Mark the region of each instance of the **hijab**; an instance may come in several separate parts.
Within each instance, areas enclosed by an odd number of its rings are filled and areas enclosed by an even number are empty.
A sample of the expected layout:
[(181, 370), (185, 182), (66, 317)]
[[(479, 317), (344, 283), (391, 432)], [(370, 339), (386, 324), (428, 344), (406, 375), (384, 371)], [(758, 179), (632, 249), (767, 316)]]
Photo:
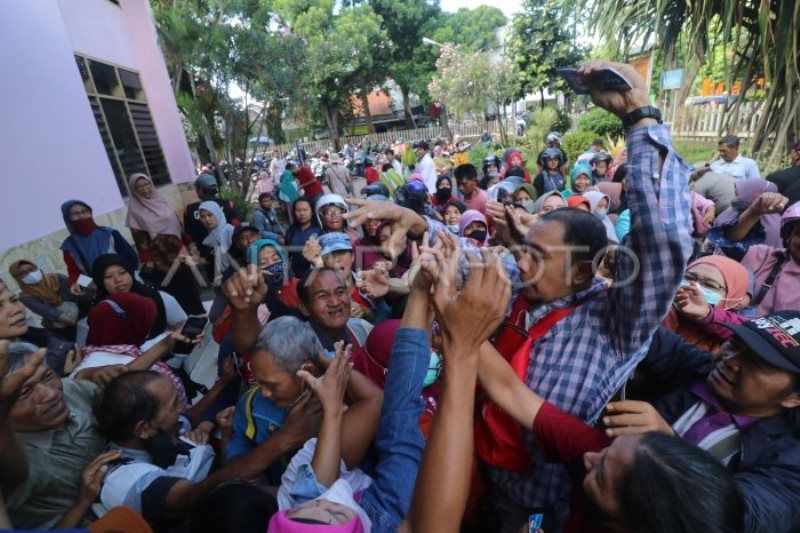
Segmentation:
[(486, 244), (488, 240), (488, 226), (486, 218), (483, 214), (476, 210), (469, 209), (461, 215), (459, 223), (459, 236), (464, 237), (472, 238), (465, 234), (465, 230), (472, 222), (479, 222), (483, 224), (486, 231), (483, 241), (474, 239), (481, 246)]
[[(751, 283), (749, 270), (738, 262), (725, 256), (717, 255), (709, 255), (696, 260), (689, 264), (687, 270), (702, 263), (715, 267), (723, 276), (727, 290), (724, 298), (719, 302), (718, 306), (727, 309), (732, 308), (741, 302), (749, 292)], [(720, 348), (724, 341), (713, 336), (692, 321), (682, 316), (672, 305), (663, 322), (664, 326), (679, 335), (689, 343), (707, 351), (715, 352)]]
[(576, 209), (579, 205), (584, 204), (588, 210), (591, 210), (591, 205), (589, 201), (585, 196), (581, 195), (574, 195), (567, 199), (566, 200), (568, 206)]
[[(126, 223), (127, 227), (148, 232), (152, 238), (161, 235), (170, 235), (180, 238), (182, 234), (182, 229), (178, 218), (171, 206), (158, 192), (153, 185), (152, 180), (144, 173), (134, 173), (128, 179), (129, 188), (131, 195), (129, 201)], [(152, 198), (145, 198), (136, 191), (136, 183), (141, 179), (145, 179), (151, 184), (153, 193)]]
[(608, 195), (598, 191), (588, 191), (582, 194), (590, 204), (590, 213), (597, 215), (597, 207), (602, 199), (606, 199), (608, 205), (606, 213), (602, 217), (598, 216), (599, 219), (603, 224), (606, 230), (608, 240), (614, 243), (618, 243), (619, 239), (617, 236), (615, 227), (609, 218), (607, 213), (611, 203)]
[(532, 201), (536, 202), (538, 195), (535, 189), (531, 184), (527, 183), (522, 183), (515, 188), (513, 195), (515, 197), (517, 193), (521, 190), (526, 191), (530, 197)]
[(566, 186), (568, 190), (576, 194), (580, 192), (574, 189), (574, 182), (577, 177), (581, 175), (586, 175), (590, 181), (590, 186), (595, 184), (595, 180), (591, 166), (587, 163), (583, 161), (578, 161), (573, 167), (569, 174), (568, 182)]
[[(527, 183), (531, 183), (530, 174), (524, 166), (524, 160), (521, 154), (518, 150), (511, 150), (506, 153), (506, 156), (504, 160), (506, 164), (506, 169), (500, 177), (501, 180), (508, 176), (510, 169), (515, 166), (520, 168), (523, 172), (523, 176), (522, 176)], [(521, 161), (520, 165), (511, 165), (511, 160), (515, 158), (516, 156)]]
[(70, 200), (63, 203), (61, 207), (62, 215), (65, 225), (70, 234), (61, 245), (61, 249), (70, 253), (77, 262), (82, 263), (83, 271), (87, 273), (91, 271), (94, 262), (97, 257), (113, 250), (113, 229), (97, 225), (93, 218), (73, 222), (70, 218), (69, 212), (76, 205), (81, 205), (91, 212), (91, 207), (84, 202), (77, 200)]
[(198, 209), (207, 211), (213, 214), (217, 221), (217, 226), (213, 229), (209, 230), (208, 236), (203, 240), (203, 244), (214, 249), (220, 247), (224, 250), (229, 249), (232, 243), (232, 239), (234, 227), (228, 223), (223, 210), (215, 201), (205, 201), (200, 204)]
[[(722, 212), (714, 221), (714, 227), (718, 227), (735, 221), (763, 192), (778, 192), (777, 186), (772, 182), (762, 179), (740, 179), (735, 182), (736, 197), (730, 208)], [(764, 243), (771, 247), (782, 248), (782, 241), (780, 237), (780, 213), (760, 215), (759, 222), (764, 231)]]
[(29, 260), (24, 259), (16, 261), (9, 266), (9, 273), (17, 282), (21, 290), (20, 295), (26, 297), (34, 297), (42, 300), (49, 305), (57, 308), (62, 302), (60, 295), (60, 283), (58, 275), (54, 273), (44, 274), (41, 282), (34, 284), (25, 283), (22, 278), (25, 276), (21, 273), (22, 266), (26, 264), (39, 268), (36, 264)]
[(548, 198), (552, 196), (556, 196), (560, 199), (562, 203), (562, 207), (566, 207), (568, 205), (566, 201), (559, 192), (554, 190), (549, 192), (545, 193), (536, 200), (533, 210), (533, 214), (541, 213), (545, 203)]
[(135, 278), (133, 270), (127, 262), (124, 257), (117, 254), (104, 254), (95, 261), (91, 274), (97, 289), (95, 300), (95, 307), (101, 303), (102, 301), (111, 297), (105, 287), (104, 283), (105, 273), (108, 268), (112, 266), (119, 266), (125, 269), (131, 276), (133, 280), (132, 286), (128, 292), (123, 294), (134, 293), (152, 300), (156, 306), (157, 314), (155, 321), (150, 330), (150, 338), (154, 337), (162, 333), (167, 329), (166, 316), (166, 310), (164, 303), (158, 290), (143, 283)]
[(260, 253), (261, 249), (267, 246), (273, 247), (280, 257), (280, 260), (285, 263), (286, 261), (286, 256), (285, 252), (278, 242), (273, 239), (265, 238), (257, 241), (250, 245), (247, 252), (249, 263), (258, 266), (260, 261)]
[(125, 344), (129, 345), (140, 346), (146, 341), (156, 319), (158, 313), (156, 305), (151, 299), (131, 292), (110, 295), (94, 306), (88, 316), (89, 333), (87, 339), (87, 344), (96, 346), (117, 345)]

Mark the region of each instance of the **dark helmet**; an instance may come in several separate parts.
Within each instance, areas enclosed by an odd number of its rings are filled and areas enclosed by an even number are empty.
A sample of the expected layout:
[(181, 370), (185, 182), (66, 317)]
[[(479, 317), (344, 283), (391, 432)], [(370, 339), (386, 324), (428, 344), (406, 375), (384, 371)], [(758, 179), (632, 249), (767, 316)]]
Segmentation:
[(565, 157), (564, 153), (561, 149), (552, 147), (544, 150), (542, 153), (540, 164), (542, 166), (546, 166), (547, 160), (554, 158), (558, 159), (559, 165), (563, 165), (565, 162)]
[(612, 158), (608, 153), (604, 152), (600, 152), (593, 156), (593, 157), (591, 161), (592, 165), (595, 165), (596, 163), (606, 161), (604, 162), (610, 163), (612, 160)]
[(411, 181), (397, 188), (395, 192), (395, 203), (401, 206), (410, 209), (418, 214), (424, 214), (429, 202), (429, 197), (426, 186), (422, 182), (416, 181)]
[(368, 199), (373, 196), (378, 195), (388, 198), (390, 194), (389, 188), (382, 182), (375, 182), (364, 187), (361, 191), (362, 196)]

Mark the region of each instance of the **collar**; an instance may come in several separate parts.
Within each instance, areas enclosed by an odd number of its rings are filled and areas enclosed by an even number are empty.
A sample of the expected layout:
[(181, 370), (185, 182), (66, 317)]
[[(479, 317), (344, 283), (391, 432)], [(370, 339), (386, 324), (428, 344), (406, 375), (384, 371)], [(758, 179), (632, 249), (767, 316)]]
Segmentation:
[(743, 430), (761, 420), (763, 418), (744, 415), (737, 415), (726, 413), (719, 405), (718, 399), (705, 381), (697, 381), (690, 388), (690, 392), (702, 401), (710, 406), (717, 412), (728, 414), (734, 423), (738, 428)]
[[(330, 351), (334, 350), (335, 341), (328, 336), (316, 323), (309, 321), (309, 323), (323, 346), (326, 350)], [(344, 329), (342, 340), (344, 340), (345, 344), (352, 344), (352, 338), (347, 324)]]
[(603, 278), (595, 277), (589, 287), (581, 291), (566, 296), (566, 297), (533, 307), (527, 311), (525, 318), (526, 323), (525, 328), (528, 329), (547, 314), (554, 310), (562, 309), (597, 296), (607, 290), (607, 283)]
[[(51, 449), (57, 432), (65, 431), (69, 431), (69, 425), (75, 420), (75, 415), (71, 409), (70, 410), (68, 417), (64, 426), (60, 428), (36, 432), (22, 433), (15, 433), (18, 439), (25, 444), (38, 448), (47, 450)], [(67, 402), (67, 406), (69, 410), (69, 405)], [(65, 402), (67, 401), (65, 397)]]

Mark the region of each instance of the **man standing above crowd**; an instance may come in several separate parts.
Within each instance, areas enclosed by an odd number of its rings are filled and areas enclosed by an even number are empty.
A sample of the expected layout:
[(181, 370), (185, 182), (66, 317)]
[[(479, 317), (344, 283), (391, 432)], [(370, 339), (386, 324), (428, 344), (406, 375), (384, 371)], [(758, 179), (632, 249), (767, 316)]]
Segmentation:
[(722, 138), (719, 143), (718, 148), (720, 159), (715, 161), (710, 165), (713, 172), (720, 174), (726, 174), (738, 179), (756, 179), (761, 177), (757, 164), (754, 160), (743, 156), (739, 154), (740, 139), (734, 135), (729, 135)]
[[(668, 128), (660, 124), (660, 113), (651, 106), (644, 80), (628, 65), (596, 61), (583, 65), (578, 71), (591, 84), (590, 74), (598, 68), (614, 67), (631, 82), (633, 89), (625, 91), (592, 90), (593, 103), (618, 115), (626, 128), (629, 163), (627, 196), (635, 225), (626, 243), (630, 252), (621, 256), (612, 287), (595, 277), (596, 264), (607, 245), (606, 231), (596, 217), (576, 209), (564, 208), (544, 214), (528, 230), (517, 260), (525, 285), (494, 345), (485, 342), (480, 351), (499, 352), (511, 363), (527, 386), (561, 409), (591, 424), (597, 420), (607, 402), (621, 387), (648, 350), (652, 335), (669, 307), (691, 250), (690, 225), (687, 184), (689, 170), (674, 151)], [(564, 518), (563, 500), (569, 485), (565, 467), (544, 462), (530, 430), (524, 430), (512, 420), (488, 420), (489, 409), (483, 408), (477, 450), (488, 467), (493, 507), (501, 524), (497, 531), (517, 532), (531, 514), (544, 513), (544, 530), (558, 529)]]
[(428, 194), (435, 194), (436, 190), (436, 184), (437, 176), (434, 163), (429, 151), (429, 144), (425, 141), (421, 141), (415, 144), (416, 155), (419, 161), (417, 171), (423, 176), (423, 180), (428, 190)]

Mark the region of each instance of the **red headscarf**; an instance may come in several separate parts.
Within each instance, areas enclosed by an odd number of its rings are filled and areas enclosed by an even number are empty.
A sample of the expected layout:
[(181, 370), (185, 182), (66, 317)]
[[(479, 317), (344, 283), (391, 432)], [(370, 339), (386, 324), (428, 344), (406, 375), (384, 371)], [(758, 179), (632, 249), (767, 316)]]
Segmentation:
[(517, 157), (522, 162), (518, 166), (523, 170), (524, 174), (523, 180), (527, 183), (532, 183), (530, 175), (528, 171), (525, 167), (525, 162), (520, 151), (514, 150), (509, 152), (505, 160), (506, 166), (505, 170), (500, 177), (501, 180), (506, 178), (509, 171), (512, 167), (511, 160)]
[(591, 210), (591, 205), (588, 199), (581, 195), (576, 195), (570, 197), (566, 199), (566, 201), (569, 207), (576, 208), (580, 205), (584, 203), (587, 208), (587, 210)]
[(155, 302), (151, 299), (132, 292), (123, 292), (112, 295), (95, 305), (88, 316), (89, 333), (87, 339), (87, 344), (99, 346), (125, 344), (139, 346), (145, 342), (155, 322), (157, 315), (157, 308)]

